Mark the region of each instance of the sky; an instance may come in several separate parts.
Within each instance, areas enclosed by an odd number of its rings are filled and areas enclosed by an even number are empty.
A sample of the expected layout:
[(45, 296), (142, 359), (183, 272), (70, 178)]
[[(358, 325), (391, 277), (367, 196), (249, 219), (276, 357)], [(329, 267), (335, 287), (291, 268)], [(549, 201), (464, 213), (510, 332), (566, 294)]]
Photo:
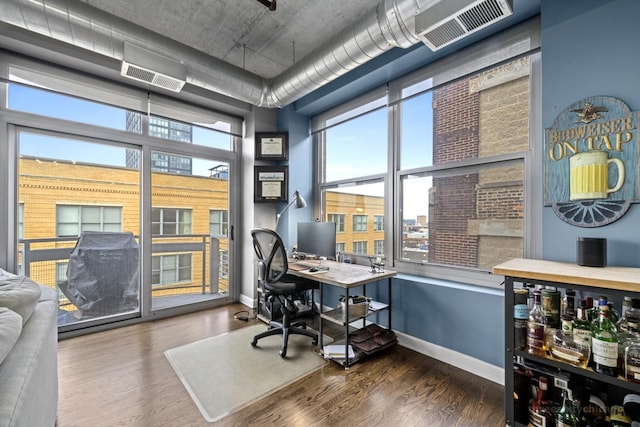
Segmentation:
[[(327, 129), (327, 181), (333, 181), (384, 173), (387, 167), (388, 109), (381, 108)], [(9, 108), (64, 119), (76, 121), (126, 131), (126, 110), (12, 83), (9, 90)], [(57, 137), (24, 131), (20, 133), (20, 155), (121, 167), (125, 166), (126, 148), (77, 140), (61, 136)], [(401, 169), (407, 169), (432, 165), (432, 106), (431, 91), (402, 102)], [(428, 189), (431, 185), (431, 178), (420, 178), (407, 185), (410, 195), (403, 201), (403, 219), (412, 219), (428, 213)], [(229, 149), (229, 135), (194, 125), (192, 137), (193, 141), (204, 145)], [(193, 175), (209, 176), (209, 169), (221, 163), (215, 161), (193, 158)], [(362, 194), (383, 196), (383, 186), (379, 184), (365, 185), (338, 190)]]

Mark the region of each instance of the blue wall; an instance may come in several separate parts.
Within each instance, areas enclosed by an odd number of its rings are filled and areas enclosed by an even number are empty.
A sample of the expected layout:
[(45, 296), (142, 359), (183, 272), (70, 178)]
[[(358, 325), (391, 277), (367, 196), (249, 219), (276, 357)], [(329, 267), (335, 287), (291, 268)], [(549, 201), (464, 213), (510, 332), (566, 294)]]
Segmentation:
[[(542, 115), (543, 127), (550, 127), (558, 113), (571, 103), (585, 97), (605, 95), (620, 98), (633, 110), (640, 110), (640, 27), (636, 24), (640, 15), (640, 3), (636, 0), (543, 0), (541, 4), (542, 26)], [(468, 285), (401, 275), (393, 283), (393, 328), (414, 337), (476, 358), (499, 367), (504, 367), (504, 299), (502, 290), (491, 289)], [(624, 217), (607, 226), (593, 229), (575, 227), (561, 221), (549, 207), (542, 208), (543, 222), (543, 259), (575, 262), (575, 240), (579, 236), (608, 238), (608, 265), (640, 266), (640, 206), (633, 205)], [(281, 112), (283, 129), (291, 124), (297, 129), (308, 127), (308, 119), (301, 115), (294, 115), (288, 107)], [(308, 149), (300, 150), (300, 161), (304, 168), (311, 172), (306, 155), (312, 156), (311, 141), (307, 136)], [(303, 110), (313, 104), (312, 95), (300, 101)], [(543, 150), (543, 141), (533, 141), (532, 149)], [(418, 56), (421, 48), (407, 51), (406, 57)], [(290, 160), (290, 168), (297, 169), (298, 165)], [(310, 178), (300, 181), (308, 183), (310, 192), (311, 182)], [(317, 98), (327, 98), (323, 92)], [(363, 77), (360, 69), (358, 80)]]
[[(612, 96), (625, 102), (632, 111), (640, 110), (640, 27), (637, 22), (640, 17), (640, 3), (636, 0), (574, 0), (568, 1), (542, 0), (542, 94), (543, 106), (542, 119), (544, 128), (551, 127), (557, 115), (570, 104), (584, 98), (594, 96)], [(543, 209), (543, 259), (576, 262), (576, 237), (607, 237), (608, 265), (640, 267), (640, 205), (632, 204), (629, 210), (622, 218), (607, 226), (590, 229), (572, 226), (560, 220), (549, 206)], [(542, 142), (538, 148), (542, 151)]]

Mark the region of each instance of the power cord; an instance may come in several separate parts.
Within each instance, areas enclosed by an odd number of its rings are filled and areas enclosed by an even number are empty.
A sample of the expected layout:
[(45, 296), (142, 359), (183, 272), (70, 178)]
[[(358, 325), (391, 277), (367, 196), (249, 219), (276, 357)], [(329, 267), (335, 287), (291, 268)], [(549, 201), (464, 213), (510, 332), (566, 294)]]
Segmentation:
[(255, 309), (251, 309), (249, 310), (242, 310), (235, 313), (234, 312), (234, 317), (235, 319), (247, 322), (251, 319), (255, 319), (257, 316), (257, 312), (256, 314)]

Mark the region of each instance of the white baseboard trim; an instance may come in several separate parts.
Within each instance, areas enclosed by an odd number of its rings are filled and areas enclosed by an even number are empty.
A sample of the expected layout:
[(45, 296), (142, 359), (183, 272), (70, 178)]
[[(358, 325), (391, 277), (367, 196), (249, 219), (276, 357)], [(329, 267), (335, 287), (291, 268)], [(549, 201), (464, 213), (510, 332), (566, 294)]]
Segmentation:
[(414, 337), (400, 332), (394, 331), (398, 338), (398, 343), (403, 346), (410, 349), (443, 362), (464, 370), (478, 376), (504, 386), (504, 369), (461, 353)]
[(256, 308), (257, 306), (257, 299), (249, 297), (249, 296), (242, 294), (241, 293), (239, 300), (240, 303), (250, 308)]

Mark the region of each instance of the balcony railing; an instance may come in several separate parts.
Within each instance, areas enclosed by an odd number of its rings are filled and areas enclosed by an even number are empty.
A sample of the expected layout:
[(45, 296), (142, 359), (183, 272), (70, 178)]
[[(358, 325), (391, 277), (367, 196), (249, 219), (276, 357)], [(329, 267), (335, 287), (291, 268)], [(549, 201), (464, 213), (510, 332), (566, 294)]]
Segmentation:
[[(190, 280), (181, 280), (173, 283), (153, 284), (152, 289), (152, 298), (190, 294), (214, 294), (225, 293), (229, 290), (226, 275), (220, 276), (221, 271), (228, 271), (228, 266), (220, 266), (220, 240), (214, 236), (204, 235), (174, 235), (170, 236), (154, 236), (151, 247), (153, 256), (191, 253), (191, 271)], [(66, 278), (66, 268), (70, 255), (73, 250), (78, 239), (74, 237), (59, 238), (23, 239), (19, 240), (19, 273), (30, 277), (37, 282), (57, 290), (59, 295), (60, 309), (72, 309), (71, 304), (58, 288), (58, 283)]]

